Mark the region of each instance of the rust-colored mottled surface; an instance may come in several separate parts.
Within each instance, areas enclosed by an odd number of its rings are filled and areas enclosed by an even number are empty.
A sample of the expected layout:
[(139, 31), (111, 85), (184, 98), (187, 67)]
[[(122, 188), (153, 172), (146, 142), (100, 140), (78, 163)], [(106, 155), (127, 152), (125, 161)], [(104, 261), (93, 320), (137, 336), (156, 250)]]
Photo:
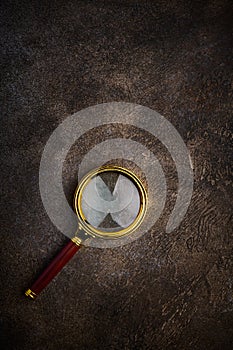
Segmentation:
[[(2, 1), (0, 6), (1, 26), (0, 32), (1, 44), (1, 218), (1, 349), (64, 350), (153, 350), (157, 349), (202, 350), (233, 349), (233, 247), (231, 213), (232, 197), (231, 146), (232, 136), (231, 129), (232, 21), (230, 1), (72, 1)], [(64, 187), (69, 199), (75, 186), (75, 171), (84, 154), (97, 143), (109, 137), (120, 136), (140, 141), (156, 154), (166, 172), (169, 192), (165, 210), (161, 218), (151, 230), (140, 239), (121, 248), (105, 249), (83, 248), (47, 289), (35, 302), (24, 297), (23, 292), (59, 250), (67, 240), (51, 223), (41, 203), (38, 182), (38, 169), (43, 148), (51, 132), (69, 115), (88, 106), (111, 101), (126, 101), (145, 105), (161, 113), (177, 128), (190, 151), (194, 166), (195, 185), (192, 201), (187, 214), (179, 228), (170, 234), (165, 234), (165, 226), (174, 203), (174, 195), (177, 191), (177, 180), (174, 164), (164, 148), (150, 135), (136, 129), (112, 126), (99, 128), (98, 133), (91, 131), (71, 149), (64, 167)]]

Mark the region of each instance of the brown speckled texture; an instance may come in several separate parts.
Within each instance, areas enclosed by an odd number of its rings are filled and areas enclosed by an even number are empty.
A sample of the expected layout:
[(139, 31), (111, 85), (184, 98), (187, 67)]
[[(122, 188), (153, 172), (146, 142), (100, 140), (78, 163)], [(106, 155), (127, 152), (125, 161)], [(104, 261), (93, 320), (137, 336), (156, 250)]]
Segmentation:
[[(232, 72), (232, 1), (101, 1), (2, 1), (0, 6), (1, 72), (1, 237), (1, 349), (31, 350), (153, 350), (157, 349), (202, 350), (233, 349), (233, 247), (231, 214), (232, 194), (231, 148)], [(111, 101), (126, 101), (145, 105), (163, 114), (178, 130), (190, 151), (194, 166), (195, 183), (193, 197), (188, 213), (178, 229), (170, 234), (165, 234), (165, 225), (174, 204), (173, 192), (178, 189), (174, 164), (164, 148), (149, 135), (133, 128), (99, 128), (98, 139), (92, 131), (70, 150), (64, 170), (64, 186), (69, 199), (75, 185), (75, 167), (90, 147), (107, 138), (121, 135), (141, 142), (154, 152), (167, 172), (169, 192), (165, 210), (157, 224), (139, 240), (121, 248), (105, 249), (83, 248), (40, 297), (34, 302), (24, 297), (23, 292), (67, 240), (51, 223), (42, 205), (38, 184), (38, 170), (43, 147), (54, 128), (69, 115), (88, 106)]]

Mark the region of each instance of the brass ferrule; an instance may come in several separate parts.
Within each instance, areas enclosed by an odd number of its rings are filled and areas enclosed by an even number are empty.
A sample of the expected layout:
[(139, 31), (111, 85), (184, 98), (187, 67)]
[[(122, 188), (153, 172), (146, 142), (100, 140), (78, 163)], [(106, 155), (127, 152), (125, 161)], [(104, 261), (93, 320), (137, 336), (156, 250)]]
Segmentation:
[(82, 240), (81, 239), (77, 237), (74, 237), (71, 239), (73, 243), (74, 242), (77, 246), (80, 246), (82, 242)]

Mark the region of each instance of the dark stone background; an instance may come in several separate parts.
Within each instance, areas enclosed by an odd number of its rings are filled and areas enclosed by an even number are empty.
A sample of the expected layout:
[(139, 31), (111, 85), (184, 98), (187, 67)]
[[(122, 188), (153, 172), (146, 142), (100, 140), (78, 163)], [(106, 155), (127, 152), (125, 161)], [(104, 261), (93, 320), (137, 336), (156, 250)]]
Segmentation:
[[(231, 129), (232, 21), (231, 1), (49, 1), (33, 1), (1, 1), (0, 10), (1, 16), (1, 195), (1, 349), (62, 349), (105, 350), (138, 349), (142, 350), (167, 349), (233, 349), (233, 287), (231, 213)], [(151, 231), (132, 244), (110, 250), (83, 248), (35, 302), (28, 299), (22, 293), (67, 240), (51, 223), (41, 203), (38, 184), (38, 169), (43, 148), (52, 131), (69, 115), (88, 106), (111, 101), (126, 101), (145, 105), (159, 112), (172, 122), (183, 138), (191, 154), (194, 165), (195, 186), (190, 208), (179, 228), (170, 234), (165, 234), (165, 228), (174, 200), (170, 193), (163, 215)], [(159, 158), (165, 170), (173, 169), (172, 161), (156, 140), (138, 130), (120, 129), (109, 126), (108, 130), (101, 129), (84, 137), (79, 141), (72, 158), (79, 162), (87, 150), (101, 140), (118, 135), (144, 142)], [(168, 171), (169, 192), (177, 190), (177, 179)], [(69, 182), (72, 172), (64, 169), (64, 185), (69, 193)]]

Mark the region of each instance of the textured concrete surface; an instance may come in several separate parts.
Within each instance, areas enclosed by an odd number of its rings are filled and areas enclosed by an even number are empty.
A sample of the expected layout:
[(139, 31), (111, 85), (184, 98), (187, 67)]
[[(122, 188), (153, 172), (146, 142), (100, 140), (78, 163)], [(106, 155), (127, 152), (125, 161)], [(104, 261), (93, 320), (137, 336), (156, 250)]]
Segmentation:
[[(52, 350), (59, 349), (106, 350), (205, 349), (233, 349), (233, 277), (231, 203), (232, 193), (231, 149), (232, 55), (232, 7), (230, 1), (71, 1), (3, 1), (0, 6), (1, 25), (0, 29), (1, 49), (1, 237), (1, 349), (15, 349)], [(101, 140), (116, 136), (131, 138), (140, 141), (156, 154), (166, 172), (169, 190), (167, 203), (163, 215), (153, 228), (139, 240), (121, 248), (105, 249), (83, 248), (40, 297), (34, 302), (25, 298), (22, 293), (67, 240), (51, 223), (41, 203), (38, 184), (38, 170), (43, 147), (54, 128), (69, 115), (88, 106), (111, 101), (124, 101), (142, 104), (158, 111), (174, 124), (188, 146), (194, 165), (195, 183), (193, 197), (188, 213), (178, 229), (170, 234), (165, 234), (165, 226), (174, 202), (174, 194), (178, 190), (174, 164), (164, 148), (150, 135), (137, 129), (112, 126), (100, 128), (98, 132), (89, 132), (71, 150), (64, 168), (64, 187), (70, 199), (75, 185), (75, 173), (77, 165), (88, 150)]]

